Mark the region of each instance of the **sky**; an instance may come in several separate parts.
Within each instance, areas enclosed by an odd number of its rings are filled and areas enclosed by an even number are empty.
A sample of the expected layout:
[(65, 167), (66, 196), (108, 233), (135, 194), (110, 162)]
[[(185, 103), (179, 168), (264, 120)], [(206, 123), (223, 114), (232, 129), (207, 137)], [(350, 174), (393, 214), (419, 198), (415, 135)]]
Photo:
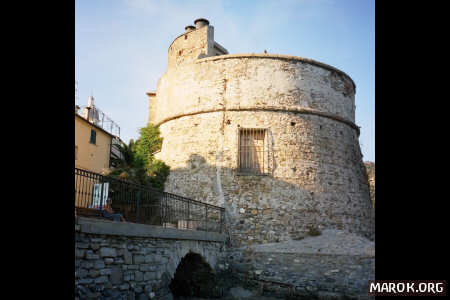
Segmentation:
[(360, 142), (364, 161), (375, 161), (375, 18), (374, 0), (180, 0), (75, 0), (75, 78), (78, 84), (77, 105), (86, 105), (89, 95), (94, 95), (95, 105), (119, 125), (121, 129), (120, 138), (126, 142), (137, 138), (139, 129), (147, 124), (149, 106), (147, 92), (156, 90), (157, 81), (167, 69), (167, 51), (173, 40), (184, 32), (184, 28), (198, 18), (206, 18), (214, 28), (215, 40), (227, 49), (230, 54), (251, 53), (268, 53), (298, 56), (322, 62), (342, 70), (352, 78), (356, 85), (355, 103), (356, 107), (355, 123), (361, 127)]

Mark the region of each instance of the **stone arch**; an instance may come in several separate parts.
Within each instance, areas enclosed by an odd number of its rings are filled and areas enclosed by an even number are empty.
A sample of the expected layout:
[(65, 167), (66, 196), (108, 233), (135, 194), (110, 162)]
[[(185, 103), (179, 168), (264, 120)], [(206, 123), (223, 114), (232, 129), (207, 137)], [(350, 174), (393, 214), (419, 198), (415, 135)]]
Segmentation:
[(198, 254), (202, 256), (212, 269), (216, 268), (218, 257), (217, 248), (213, 247), (210, 242), (195, 241), (187, 240), (182, 241), (178, 241), (175, 246), (170, 253), (170, 258), (168, 263), (166, 267), (166, 272), (170, 275), (171, 279), (175, 273), (176, 269), (180, 263), (183, 257), (185, 257), (189, 252), (193, 252)]
[(217, 263), (220, 259), (217, 247), (213, 246), (214, 242), (187, 240), (179, 241), (177, 241), (175, 245), (171, 247), (170, 257), (163, 273), (162, 276), (164, 278), (162, 283), (165, 288), (170, 292), (169, 286), (171, 282), (174, 278), (178, 267), (183, 259), (190, 253), (194, 253), (198, 255), (210, 266), (212, 270), (216, 270)]
[(218, 286), (218, 281), (214, 270), (201, 254), (191, 251), (189, 251), (180, 261), (174, 274), (172, 279), (169, 284), (169, 290), (174, 296), (207, 298), (214, 297), (219, 297), (223, 294)]

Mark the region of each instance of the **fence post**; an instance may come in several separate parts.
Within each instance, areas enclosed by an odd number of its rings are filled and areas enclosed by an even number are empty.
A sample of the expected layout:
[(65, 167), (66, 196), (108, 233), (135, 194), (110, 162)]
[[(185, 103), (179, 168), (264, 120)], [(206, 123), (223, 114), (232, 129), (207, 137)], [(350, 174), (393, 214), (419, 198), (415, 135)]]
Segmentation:
[(100, 197), (100, 210), (104, 209), (103, 208), (103, 192), (104, 186), (103, 177), (100, 177), (101, 183), (101, 185), (100, 190), (101, 188)]
[(223, 227), (224, 219), (224, 210), (220, 209), (220, 233), (222, 233), (223, 229), (224, 225)]
[(136, 222), (138, 223), (140, 220), (140, 196), (141, 192), (138, 188), (137, 190), (137, 194), (136, 205)]
[(205, 213), (206, 211), (205, 216), (205, 223), (206, 231), (208, 231), (208, 207), (206, 203), (205, 204)]
[(163, 225), (165, 229), (167, 227), (168, 219), (169, 216), (168, 215), (169, 211), (168, 213), (168, 206), (167, 195), (164, 195), (163, 200), (164, 198), (164, 205), (163, 203), (164, 210), (164, 214)]
[(188, 208), (187, 211), (188, 209), (187, 216), (187, 227), (189, 228), (190, 226), (193, 227), (192, 223), (191, 225), (190, 216), (190, 202), (188, 199), (187, 204)]

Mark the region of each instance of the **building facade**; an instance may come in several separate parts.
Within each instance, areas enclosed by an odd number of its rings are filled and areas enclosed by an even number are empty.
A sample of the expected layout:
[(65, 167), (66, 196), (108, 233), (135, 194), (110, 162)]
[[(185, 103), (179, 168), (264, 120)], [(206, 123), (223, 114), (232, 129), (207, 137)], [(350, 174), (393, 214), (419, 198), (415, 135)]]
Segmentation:
[(75, 167), (77, 168), (99, 173), (109, 170), (110, 158), (110, 149), (113, 136), (104, 130), (87, 121), (86, 119), (75, 113)]
[(358, 140), (359, 128), (355, 123), (355, 84), (347, 74), (331, 66), (305, 58), (274, 54), (231, 54), (214, 40), (214, 29), (206, 19), (197, 19), (194, 26), (186, 26), (186, 31), (174, 40), (168, 50), (168, 69), (158, 82), (156, 91), (149, 93), (149, 123), (159, 125), (163, 142), (161, 152), (155, 155), (171, 167), (171, 173), (166, 184), (166, 191), (225, 207), (227, 212), (227, 223), (234, 245), (276, 242), (299, 238), (310, 230), (330, 228), (347, 230), (370, 238), (375, 237), (367, 177)]
[(110, 165), (110, 160), (113, 141), (117, 140), (118, 138), (110, 132), (101, 127), (99, 115), (102, 113), (93, 105), (94, 98), (90, 95), (88, 105), (82, 110), (81, 115), (78, 112), (79, 106), (75, 112), (75, 167), (97, 173), (103, 173), (109, 171)]

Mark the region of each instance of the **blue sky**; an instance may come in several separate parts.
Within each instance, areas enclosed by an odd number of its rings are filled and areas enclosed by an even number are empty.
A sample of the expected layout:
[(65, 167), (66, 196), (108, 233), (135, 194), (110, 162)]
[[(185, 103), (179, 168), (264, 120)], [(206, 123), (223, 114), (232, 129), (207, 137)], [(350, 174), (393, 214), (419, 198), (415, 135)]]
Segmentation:
[(148, 96), (144, 93), (156, 90), (157, 81), (167, 69), (167, 51), (173, 39), (184, 32), (184, 27), (200, 17), (208, 19), (215, 30), (215, 40), (226, 48), (230, 54), (247, 53), (263, 53), (265, 49), (270, 53), (292, 55), (313, 59), (333, 66), (347, 73), (356, 82), (356, 124), (361, 127), (360, 142), (365, 161), (375, 161), (375, 55), (374, 0), (228, 0), (183, 0), (75, 0), (75, 77), (78, 82), (78, 105), (85, 105), (90, 94), (94, 96), (96, 105), (121, 127), (121, 137), (125, 142), (138, 137), (138, 129), (146, 125), (148, 116)]

